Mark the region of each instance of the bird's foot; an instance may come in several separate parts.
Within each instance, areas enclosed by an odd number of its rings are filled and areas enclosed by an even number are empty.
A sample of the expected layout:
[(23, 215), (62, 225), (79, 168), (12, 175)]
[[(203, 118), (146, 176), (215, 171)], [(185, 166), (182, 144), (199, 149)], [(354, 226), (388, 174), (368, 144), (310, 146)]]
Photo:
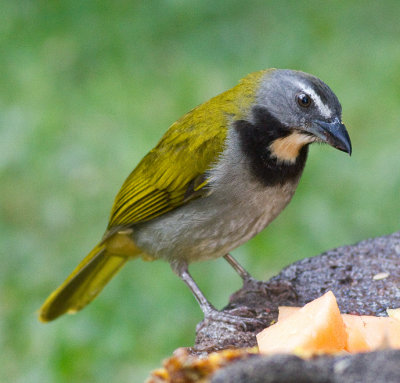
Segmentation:
[(229, 310), (229, 312), (221, 311), (214, 309), (207, 310), (205, 314), (204, 320), (198, 325), (197, 331), (205, 325), (209, 324), (211, 322), (221, 322), (227, 325), (231, 325), (244, 331), (251, 331), (257, 328), (263, 329), (262, 328), (266, 327), (265, 322), (261, 319), (254, 316), (255, 312), (245, 307), (238, 307), (233, 309)]
[(265, 282), (258, 280), (249, 275), (249, 276), (243, 279), (243, 288), (249, 291), (258, 291), (265, 288)]

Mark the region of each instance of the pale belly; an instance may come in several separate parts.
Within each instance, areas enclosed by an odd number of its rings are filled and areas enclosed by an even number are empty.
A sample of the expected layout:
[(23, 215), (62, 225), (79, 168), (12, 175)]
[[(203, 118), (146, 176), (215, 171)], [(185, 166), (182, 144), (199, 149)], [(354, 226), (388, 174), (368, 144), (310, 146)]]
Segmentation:
[(169, 213), (134, 228), (133, 239), (138, 247), (155, 259), (161, 258), (171, 262), (183, 261), (188, 263), (222, 256), (247, 241), (261, 231), (279, 214), (292, 198), (297, 182), (282, 186), (262, 187), (247, 184), (245, 193), (240, 187), (216, 192), (205, 198), (198, 199)]

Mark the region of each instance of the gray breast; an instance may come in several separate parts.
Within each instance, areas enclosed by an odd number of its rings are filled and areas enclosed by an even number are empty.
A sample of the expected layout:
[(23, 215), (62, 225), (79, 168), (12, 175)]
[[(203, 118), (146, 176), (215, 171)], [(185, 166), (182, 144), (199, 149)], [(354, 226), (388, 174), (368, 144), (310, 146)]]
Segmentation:
[(226, 148), (216, 164), (209, 173), (210, 180), (210, 194), (206, 197), (194, 200), (187, 204), (149, 222), (142, 224), (134, 229), (134, 240), (139, 247), (153, 257), (174, 261), (184, 260), (190, 262), (218, 257), (222, 256), (251, 238), (268, 225), (282, 210), (288, 203), (292, 197), (298, 182), (298, 177), (283, 185), (267, 186), (260, 183), (249, 171), (249, 163), (241, 151), (236, 131), (231, 130), (227, 139)]

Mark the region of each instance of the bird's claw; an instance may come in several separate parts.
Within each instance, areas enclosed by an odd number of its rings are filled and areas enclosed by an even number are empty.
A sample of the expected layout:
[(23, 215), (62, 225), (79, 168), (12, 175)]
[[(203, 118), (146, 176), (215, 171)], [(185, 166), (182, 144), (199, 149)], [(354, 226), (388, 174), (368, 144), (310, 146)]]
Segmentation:
[(265, 282), (258, 280), (250, 276), (249, 277), (244, 279), (243, 282), (243, 288), (249, 291), (259, 291), (266, 288), (264, 286), (265, 284)]
[[(222, 322), (239, 328), (245, 331), (249, 331), (255, 328), (261, 328), (267, 326), (262, 319), (254, 317), (237, 315), (221, 311), (216, 310), (212, 310), (205, 314), (204, 323), (212, 321), (217, 322)], [(232, 312), (237, 312), (241, 314), (250, 314), (251, 312), (246, 309), (237, 308), (232, 310)]]

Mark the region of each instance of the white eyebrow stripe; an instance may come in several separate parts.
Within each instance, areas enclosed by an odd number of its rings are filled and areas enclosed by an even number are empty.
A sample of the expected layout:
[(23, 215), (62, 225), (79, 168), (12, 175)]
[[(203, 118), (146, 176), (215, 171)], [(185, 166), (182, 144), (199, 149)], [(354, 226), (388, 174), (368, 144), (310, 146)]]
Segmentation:
[(324, 117), (328, 118), (332, 116), (332, 112), (331, 109), (322, 102), (321, 98), (317, 95), (313, 89), (300, 82), (298, 84), (302, 89), (303, 92), (308, 94), (312, 98), (320, 112)]

